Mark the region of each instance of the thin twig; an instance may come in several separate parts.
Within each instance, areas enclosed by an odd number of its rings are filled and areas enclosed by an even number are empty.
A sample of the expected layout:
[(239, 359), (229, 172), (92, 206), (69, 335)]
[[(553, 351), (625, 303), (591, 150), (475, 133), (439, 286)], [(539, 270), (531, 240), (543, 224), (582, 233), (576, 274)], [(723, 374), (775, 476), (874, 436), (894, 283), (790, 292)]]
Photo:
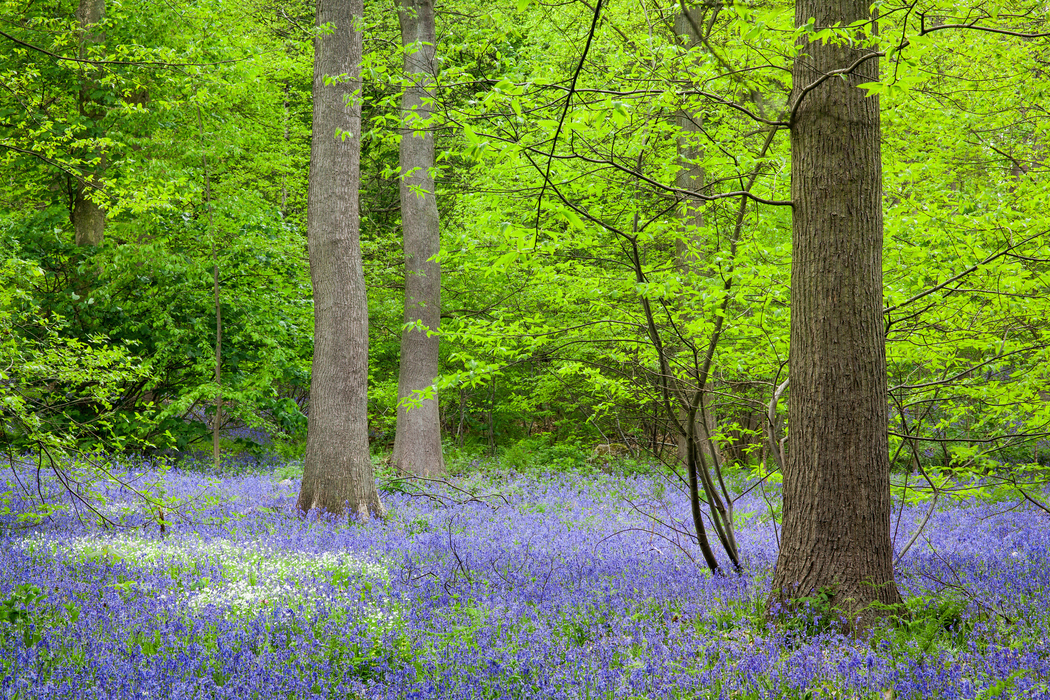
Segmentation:
[(637, 527), (632, 527), (619, 530), (603, 538), (595, 543), (592, 547), (592, 552), (596, 550), (597, 546), (612, 538), (625, 533), (634, 531), (641, 532), (659, 537), (674, 545), (685, 554), (694, 565), (698, 565), (694, 557), (677, 541), (672, 539), (661, 533), (643, 528)]

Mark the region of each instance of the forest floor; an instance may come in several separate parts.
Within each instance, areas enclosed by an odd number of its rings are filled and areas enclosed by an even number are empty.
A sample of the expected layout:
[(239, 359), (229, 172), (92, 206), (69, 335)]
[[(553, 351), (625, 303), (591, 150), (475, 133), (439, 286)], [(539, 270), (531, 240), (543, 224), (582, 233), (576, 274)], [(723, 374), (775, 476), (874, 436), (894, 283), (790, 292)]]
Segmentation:
[[(164, 535), (154, 520), (136, 528), (104, 529), (61, 515), (28, 530), (7, 524), (0, 542), (0, 694), (5, 698), (237, 698), (371, 698), (625, 698), (1050, 698), (1050, 530), (1046, 515), (1015, 502), (956, 501), (940, 506), (898, 566), (898, 582), (912, 615), (862, 637), (842, 636), (821, 623), (819, 609), (790, 623), (766, 623), (764, 606), (777, 547), (776, 520), (757, 489), (737, 502), (735, 518), (746, 571), (712, 577), (687, 535), (688, 506), (677, 490), (661, 477), (565, 474), (544, 477), (478, 472), (421, 490), (402, 482), (382, 492), (388, 519), (366, 524), (305, 521), (293, 515), (297, 484), (286, 472), (224, 479), (174, 471), (163, 477), (167, 492), (199, 504), (193, 515), (166, 514)], [(908, 540), (925, 513), (925, 503), (906, 507), (895, 529), (898, 548)], [(110, 491), (107, 512), (135, 511), (124, 489)]]

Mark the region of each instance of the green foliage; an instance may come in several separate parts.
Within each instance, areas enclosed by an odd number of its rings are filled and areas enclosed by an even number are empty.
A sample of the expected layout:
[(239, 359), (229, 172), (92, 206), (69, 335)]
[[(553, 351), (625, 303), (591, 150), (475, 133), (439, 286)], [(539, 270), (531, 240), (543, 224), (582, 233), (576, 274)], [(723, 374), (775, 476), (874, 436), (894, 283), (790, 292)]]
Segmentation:
[[(0, 101), (1, 166), (12, 185), (1, 200), (3, 260), (21, 261), (44, 274), (15, 281), (20, 302), (33, 310), (9, 337), (31, 354), (43, 346), (64, 348), (66, 372), (51, 353), (38, 374), (18, 363), (5, 384), (37, 404), (31, 412), (49, 446), (135, 450), (192, 446), (205, 438), (208, 409), (221, 393), (227, 421), (268, 428), (281, 443), (294, 445), (305, 433), (305, 419), (290, 396), (309, 384), (311, 313), (303, 241), (296, 224), (305, 212), (304, 166), (309, 139), (310, 33), (296, 28), (310, 25), (312, 8), (286, 3), (281, 20), (264, 19), (256, 2), (250, 1), (172, 9), (129, 3), (108, 6), (95, 41), (81, 45), (74, 5), (24, 7), (0, 3), (0, 16), (10, 17), (9, 37), (0, 41), (0, 70), (6, 89)], [(74, 247), (71, 221), (79, 191), (105, 208), (105, 244), (97, 248)], [(225, 319), (222, 387), (214, 383), (215, 314), (210, 278), (214, 265), (220, 267), (220, 302)], [(22, 438), (4, 440), (16, 453), (31, 441), (21, 427)], [(78, 56), (79, 62), (54, 60), (54, 56)], [(43, 405), (65, 405), (60, 412)]]
[(301, 461), (285, 461), (280, 467), (273, 471), (273, 478), (277, 481), (281, 481), (287, 479), (300, 479), (303, 475), (303, 466)]
[(968, 601), (949, 594), (940, 598), (916, 597), (906, 601), (907, 610), (905, 614), (894, 616), (886, 634), (896, 634), (896, 642), (899, 647), (917, 656), (927, 654), (934, 645), (951, 645), (965, 648), (969, 640), (977, 619), (964, 615), (970, 605)]
[[(726, 195), (744, 188), (766, 201), (790, 198), (790, 147), (785, 121), (793, 88), (783, 78), (801, 38), (884, 50), (883, 75), (862, 87), (882, 97), (885, 231), (884, 266), (893, 449), (899, 466), (919, 464), (987, 499), (1015, 496), (1009, 478), (1042, 477), (1031, 465), (1048, 463), (1048, 342), (1046, 126), (1037, 116), (1046, 81), (1035, 44), (1004, 35), (920, 31), (918, 13), (887, 12), (877, 39), (864, 27), (795, 27), (790, 3), (703, 5), (708, 40), (689, 47), (675, 33), (676, 5), (605, 6), (586, 62), (578, 63), (592, 12), (586, 5), (480, 4), (469, 0), (439, 18), (441, 64), (433, 129), (439, 153), (437, 193), (442, 213), (442, 373), (437, 382), (450, 472), (506, 467), (519, 471), (646, 472), (645, 452), (674, 461), (676, 390), (697, 385), (705, 349), (712, 348), (706, 386), (730, 490), (739, 489), (748, 473), (731, 466), (761, 461), (768, 402), (787, 374), (790, 297), (790, 209)], [(298, 456), (304, 434), (313, 314), (303, 232), (309, 165), (312, 5), (297, 1), (280, 6), (246, 0), (172, 8), (131, 0), (107, 8), (103, 42), (83, 48), (86, 63), (52, 59), (81, 52), (73, 5), (0, 4), (13, 41), (0, 40), (0, 167), (4, 175), (0, 309), (4, 442), (13, 456), (44, 439), (49, 448), (192, 449), (206, 441), (218, 396), (232, 424), (265, 428), (281, 455)], [(370, 426), (376, 453), (392, 445), (403, 303), (398, 160), (402, 50), (395, 12), (369, 4), (364, 22), (361, 246), (370, 292)], [(107, 207), (106, 243), (94, 251), (74, 247), (70, 215), (79, 190)], [(223, 330), (222, 380), (214, 383), (215, 311), (210, 281), (218, 266)], [(611, 439), (628, 444), (635, 459), (596, 460), (587, 447)], [(1042, 17), (990, 13), (986, 20), (1010, 31), (1030, 31)], [(685, 204), (680, 178), (687, 168), (703, 174), (686, 187), (712, 199)], [(902, 492), (911, 502), (931, 497), (913, 484)], [(652, 333), (661, 338), (670, 370), (661, 367)], [(670, 412), (660, 387), (673, 374)], [(680, 114), (690, 114), (697, 128), (683, 131)], [(563, 89), (578, 64), (575, 94)], [(227, 449), (258, 449), (241, 438)], [(656, 309), (651, 329), (643, 305)]]
[(29, 618), (30, 614), (29, 610), (42, 596), (39, 587), (24, 584), (18, 586), (4, 601), (0, 602), (0, 622), (15, 625), (23, 622)]
[[(64, 344), (79, 355), (77, 375), (41, 377), (67, 392), (70, 385), (105, 387), (117, 392), (108, 403), (81, 401), (63, 414), (71, 424), (88, 425), (102, 410), (115, 414), (105, 446), (111, 450), (115, 439), (132, 440), (146, 446), (187, 448), (208, 433), (202, 422), (185, 420), (209, 404), (216, 390), (213, 379), (215, 331), (211, 295), (211, 261), (197, 245), (204, 223), (173, 216), (159, 217), (142, 229), (154, 241), (134, 246), (109, 244), (85, 250), (60, 237), (56, 210), (49, 209), (9, 226), (7, 255), (38, 267), (43, 274), (21, 280), (20, 295), (33, 306), (37, 321), (26, 318), (16, 331), (16, 338), (44, 337), (49, 319), (61, 324)], [(247, 424), (265, 425), (274, 433), (295, 437), (305, 432), (305, 420), (294, 401), (278, 393), (279, 387), (306, 383), (311, 342), (304, 266), (295, 262), (298, 235), (274, 215), (267, 216), (232, 207), (216, 213), (220, 224), (229, 231), (219, 263), (224, 273), (223, 395), (227, 413)], [(129, 363), (122, 376), (92, 377), (86, 368), (112, 366), (119, 361)], [(22, 383), (35, 381), (27, 371), (19, 372)]]
[[(0, 331), (4, 339), (0, 347), (0, 400), (3, 424), (2, 446), (9, 452), (17, 453), (42, 445), (51, 449), (73, 448), (82, 440), (120, 439), (121, 422), (114, 414), (114, 407), (120, 402), (120, 385), (145, 380), (149, 370), (134, 359), (124, 346), (112, 344), (107, 336), (95, 330), (78, 336), (68, 333), (70, 324), (67, 315), (78, 311), (72, 308), (50, 309), (42, 306), (33, 291), (36, 285), (49, 283), (43, 269), (20, 250), (12, 239), (6, 239), (0, 248)], [(70, 430), (73, 423), (79, 425), (76, 431)]]
[[(51, 283), (36, 261), (27, 259), (16, 240), (5, 238), (0, 249), (0, 359), (0, 444), (16, 483), (0, 495), (0, 515), (15, 515), (17, 523), (36, 523), (58, 511), (71, 510), (81, 517), (105, 521), (109, 519), (100, 509), (105, 499), (94, 488), (115, 478), (109, 464), (86, 451), (102, 446), (117, 451), (140, 450), (151, 445), (143, 437), (160, 429), (151, 405), (124, 405), (126, 387), (148, 383), (151, 369), (127, 347), (96, 331), (76, 333), (71, 320), (61, 313), (42, 305), (38, 289)], [(154, 483), (132, 488), (150, 508), (171, 505)], [(30, 473), (35, 481), (46, 481), (45, 488), (29, 489)], [(79, 306), (68, 311), (74, 319)]]
[(626, 451), (613, 455), (596, 455), (595, 451), (575, 441), (565, 440), (555, 442), (552, 435), (540, 435), (535, 437), (522, 439), (502, 451), (498, 461), (502, 467), (517, 472), (540, 476), (553, 473), (578, 472), (584, 474), (610, 473), (633, 474), (650, 474), (654, 466), (646, 461), (633, 458)]
[(524, 473), (555, 473), (565, 471), (575, 471), (588, 466), (587, 449), (578, 443), (567, 441), (552, 442), (549, 436), (538, 436), (521, 440), (505, 450), (500, 457), (502, 465), (516, 471)]
[(467, 475), (476, 470), (485, 460), (483, 448), (472, 444), (461, 446), (449, 440), (444, 440), (442, 447), (446, 468), (450, 476), (454, 477)]
[(501, 461), (504, 466), (514, 471), (523, 472), (527, 471), (532, 466), (533, 460), (533, 455), (529, 445), (519, 442), (502, 451)]
[(28, 584), (19, 584), (0, 603), (0, 638), (11, 635), (20, 640), (26, 648), (34, 646), (43, 638), (44, 632), (48, 629), (76, 623), (80, 615), (80, 608), (75, 601), (66, 602), (59, 608), (48, 603), (47, 598), (39, 586)]
[(802, 596), (792, 600), (790, 610), (783, 619), (785, 629), (800, 636), (812, 636), (831, 631), (842, 629), (843, 623), (846, 618), (842, 609), (834, 604), (837, 591), (837, 587), (820, 588), (807, 596)]

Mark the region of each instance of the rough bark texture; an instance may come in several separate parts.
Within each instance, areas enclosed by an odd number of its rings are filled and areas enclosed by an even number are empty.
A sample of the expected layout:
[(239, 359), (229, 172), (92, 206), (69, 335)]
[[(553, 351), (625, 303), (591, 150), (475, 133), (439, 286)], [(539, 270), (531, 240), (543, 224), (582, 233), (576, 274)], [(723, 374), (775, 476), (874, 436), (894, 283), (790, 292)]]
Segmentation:
[[(105, 154), (100, 153), (95, 155), (99, 160), (93, 172), (78, 183), (72, 214), (76, 244), (82, 246), (100, 245), (103, 241), (105, 226), (105, 211), (99, 203), (100, 194), (87, 181), (99, 186), (105, 170)], [(103, 33), (92, 29), (103, 20), (105, 15), (105, 0), (80, 0), (76, 13), (80, 31), (79, 57), (86, 58), (90, 45), (101, 43), (104, 38)], [(104, 116), (104, 107), (92, 97), (92, 93), (99, 86), (88, 71), (81, 80), (78, 101), (80, 113), (93, 124)]]
[(315, 509), (335, 515), (347, 509), (362, 520), (383, 514), (375, 483), (369, 452), (367, 424), (368, 342), (368, 310), (359, 237), (359, 178), (361, 121), (359, 96), (362, 41), (359, 26), (363, 12), (362, 0), (317, 0), (317, 25), (333, 24), (334, 30), (315, 39), (313, 90), (313, 128), (308, 195), (308, 226), (309, 252), (314, 301), (314, 352), (303, 481), (297, 504), (302, 513)]
[[(879, 101), (854, 86), (878, 78), (877, 59), (870, 59), (844, 80), (835, 75), (805, 95), (791, 129), (792, 162), (793, 248), (788, 450), (784, 472), (783, 534), (770, 603), (785, 602), (822, 592), (832, 594), (831, 604), (841, 608), (850, 626), (864, 626), (881, 612), (871, 603), (896, 604), (901, 601), (894, 579), (890, 530), (891, 500), (889, 478), (887, 392), (882, 304), (882, 204)], [(816, 43), (807, 45), (793, 65), (794, 95), (828, 72), (848, 67), (870, 49)], [(816, 29), (870, 19), (870, 0), (796, 0), (796, 24), (816, 18)]]
[[(439, 406), (436, 396), (422, 401), (414, 398), (416, 391), (432, 386), (438, 374), (440, 306), (440, 265), (432, 259), (439, 251), (439, 217), (432, 174), (435, 159), (433, 134), (424, 125), (431, 116), (431, 96), (429, 89), (436, 71), (434, 62), (436, 41), (433, 0), (402, 0), (399, 11), (402, 40), (405, 47), (404, 72), (410, 83), (402, 98), (402, 116), (406, 125), (401, 131), (400, 154), (401, 181), (400, 194), (405, 262), (405, 299), (404, 320), (406, 324), (420, 324), (435, 334), (430, 334), (413, 328), (402, 331), (399, 375), (397, 420), (391, 465), (405, 472), (426, 476), (442, 474), (445, 470), (441, 445)], [(409, 408), (401, 403), (410, 401)]]

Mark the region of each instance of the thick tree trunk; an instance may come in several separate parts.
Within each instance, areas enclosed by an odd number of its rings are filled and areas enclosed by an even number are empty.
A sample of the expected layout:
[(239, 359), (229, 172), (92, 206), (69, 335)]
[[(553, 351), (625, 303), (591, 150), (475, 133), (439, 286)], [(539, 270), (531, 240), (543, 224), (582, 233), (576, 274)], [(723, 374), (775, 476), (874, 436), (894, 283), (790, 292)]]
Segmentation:
[[(895, 605), (901, 601), (894, 579), (890, 526), (891, 500), (889, 477), (887, 387), (882, 309), (882, 202), (879, 101), (855, 86), (878, 78), (877, 59), (868, 59), (844, 79), (834, 75), (804, 96), (791, 129), (793, 221), (793, 248), (788, 451), (784, 472), (783, 534), (770, 603), (785, 603), (821, 592), (832, 594), (831, 602), (845, 613), (847, 625), (863, 627), (886, 611), (871, 604)], [(807, 44), (793, 65), (794, 96), (831, 71), (847, 68), (872, 49), (817, 43)], [(871, 19), (869, 0), (796, 0), (796, 23), (800, 26), (815, 17), (817, 29)]]
[(90, 192), (91, 185), (80, 184), (77, 192), (72, 215), (75, 235), (75, 243), (79, 246), (94, 246), (101, 245), (104, 239), (106, 219), (104, 210), (96, 201), (90, 198), (101, 196)]
[[(91, 174), (78, 182), (72, 213), (76, 244), (80, 246), (94, 246), (103, 243), (105, 225), (105, 212), (99, 202), (101, 195), (93, 186), (99, 186), (105, 171), (105, 153), (98, 153), (98, 162)], [(80, 31), (79, 58), (87, 58), (89, 45), (102, 43), (104, 35), (95, 28), (105, 17), (105, 0), (80, 0), (76, 13)], [(94, 124), (104, 116), (104, 106), (91, 96), (99, 84), (91, 77), (89, 67), (80, 81), (78, 104), (80, 112), (92, 125), (92, 132), (96, 131)]]
[(404, 323), (425, 328), (411, 327), (402, 332), (395, 441), (390, 462), (397, 470), (430, 477), (445, 472), (441, 443), (439, 407), (437, 396), (420, 401), (414, 393), (433, 385), (438, 374), (440, 306), (440, 266), (433, 258), (439, 251), (439, 215), (432, 172), (435, 161), (433, 135), (427, 124), (432, 112), (432, 95), (429, 89), (436, 71), (434, 60), (436, 39), (433, 0), (402, 0), (399, 14), (404, 51), (404, 72), (409, 84), (402, 97), (402, 114), (405, 124), (401, 131), (400, 152), (401, 185), (400, 194), (405, 262), (405, 298)]
[(368, 310), (359, 237), (359, 176), (361, 124), (359, 76), (362, 42), (359, 25), (363, 14), (362, 0), (317, 0), (317, 26), (331, 24), (335, 29), (315, 39), (313, 90), (313, 129), (308, 196), (308, 226), (309, 252), (314, 301), (314, 353), (303, 482), (297, 505), (303, 514), (315, 508), (335, 515), (347, 509), (362, 520), (384, 514), (374, 480), (368, 445), (367, 410), (368, 352)]

